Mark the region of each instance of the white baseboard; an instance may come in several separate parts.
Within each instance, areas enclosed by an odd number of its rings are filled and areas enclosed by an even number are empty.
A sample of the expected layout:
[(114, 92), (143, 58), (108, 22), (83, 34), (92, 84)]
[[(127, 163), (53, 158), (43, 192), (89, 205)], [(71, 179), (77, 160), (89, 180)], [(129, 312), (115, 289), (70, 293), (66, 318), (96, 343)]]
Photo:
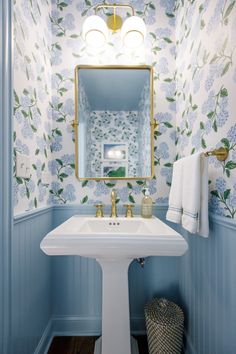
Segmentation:
[[(102, 329), (101, 317), (90, 317), (68, 316), (53, 316), (51, 320), (52, 320), (52, 333), (55, 335), (62, 335), (66, 336), (73, 335), (101, 335), (101, 327)], [(145, 326), (145, 322), (143, 317), (132, 317), (131, 322), (132, 334), (137, 335), (142, 335), (146, 333)]]
[(50, 319), (47, 325), (39, 342), (34, 352), (34, 354), (47, 354), (49, 348), (52, 340), (53, 339), (52, 332), (52, 323), (51, 319)]
[(69, 316), (54, 316), (51, 318), (52, 324), (52, 328), (51, 333), (52, 331), (53, 336), (76, 336), (74, 335), (81, 336), (95, 336), (101, 334), (101, 317), (91, 317)]

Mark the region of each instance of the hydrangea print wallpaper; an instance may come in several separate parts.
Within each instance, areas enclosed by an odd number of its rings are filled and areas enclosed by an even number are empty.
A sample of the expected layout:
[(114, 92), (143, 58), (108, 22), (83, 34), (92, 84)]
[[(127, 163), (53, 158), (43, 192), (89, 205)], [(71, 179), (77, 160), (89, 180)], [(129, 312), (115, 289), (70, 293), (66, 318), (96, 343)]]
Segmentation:
[(14, 164), (14, 197), (15, 213), (20, 212), (47, 204), (48, 194), (48, 189), (47, 185), (42, 183), (42, 175), (46, 170), (49, 160), (52, 158), (51, 151), (54, 141), (54, 133), (52, 125), (52, 120), (48, 112), (48, 107), (51, 95), (51, 32), (48, 22), (51, 10), (50, 2), (44, 1), (17, 1), (14, 1), (14, 56), (13, 61), (14, 79), (14, 161), (16, 156), (16, 152), (27, 155), (30, 159), (31, 167), (31, 174), (30, 178), (24, 178), (16, 177), (16, 169)]
[(229, 159), (224, 163), (218, 163), (216, 159), (210, 159), (210, 186), (211, 194), (210, 207), (213, 212), (233, 218), (236, 212), (236, 184), (234, 184), (236, 167), (236, 127), (235, 118), (236, 108), (233, 101), (236, 87), (235, 51), (236, 15), (235, 2), (230, 0), (192, 1), (157, 0), (153, 1), (134, 0), (129, 2), (135, 9), (136, 14), (144, 19), (147, 26), (147, 36), (143, 47), (135, 51), (128, 51), (123, 48), (119, 34), (111, 34), (107, 45), (97, 52), (87, 48), (81, 37), (82, 24), (87, 15), (94, 14), (94, 7), (101, 1), (93, 0), (78, 1), (66, 0), (16, 0), (14, 6), (14, 143), (14, 150), (29, 156), (32, 167), (30, 179), (15, 177), (14, 190), (15, 214), (47, 205), (72, 203), (93, 205), (98, 202), (110, 204), (110, 191), (115, 185), (120, 202), (140, 203), (142, 197), (143, 181), (112, 182), (78, 181), (75, 177), (73, 129), (71, 123), (74, 118), (74, 69), (77, 64), (102, 65), (109, 64), (136, 65), (145, 63), (154, 67), (154, 116), (159, 122), (159, 128), (155, 133), (155, 178), (147, 183), (154, 201), (158, 204), (167, 204), (173, 163), (178, 158), (200, 150), (209, 149), (222, 145), (228, 146), (230, 152)]
[(112, 139), (112, 142), (121, 142), (127, 144), (128, 154), (128, 166), (127, 172), (129, 176), (136, 175), (141, 176), (140, 166), (139, 157), (138, 159), (139, 142), (136, 138), (138, 134), (139, 115), (137, 111), (91, 111), (88, 125), (87, 136), (89, 135), (89, 142), (87, 142), (89, 148), (87, 149), (90, 153), (87, 159), (88, 164), (86, 176), (100, 177), (101, 175), (102, 142), (107, 141)]
[(229, 217), (234, 219), (236, 212), (236, 105), (235, 101), (236, 81), (235, 51), (236, 47), (236, 10), (235, 1), (227, 0), (207, 0), (203, 1), (178, 1), (176, 5), (176, 43), (177, 61), (176, 92), (177, 112), (176, 116), (177, 126), (177, 133), (176, 138), (179, 157), (203, 150), (210, 150), (216, 147), (224, 146), (229, 149), (229, 157), (223, 164), (213, 157), (209, 158), (210, 200), (210, 210), (215, 213)]
[[(27, 78), (26, 72), (22, 72), (20, 67), (15, 66), (15, 134), (16, 138), (15, 149), (29, 154), (33, 167), (31, 179), (27, 180), (17, 178), (15, 185), (15, 212), (19, 212), (48, 204), (84, 203), (93, 205), (98, 202), (110, 203), (110, 195), (111, 187), (115, 186), (121, 203), (129, 201), (139, 203), (142, 197), (142, 181), (132, 182), (119, 182), (114, 183), (89, 181), (81, 183), (74, 177), (74, 149), (73, 134), (71, 123), (74, 118), (74, 67), (79, 64), (123, 64), (136, 65), (146, 63), (155, 67), (155, 117), (160, 123), (160, 128), (155, 137), (157, 144), (155, 156), (156, 170), (156, 179), (146, 183), (150, 189), (153, 199), (159, 203), (167, 201), (171, 176), (171, 168), (175, 154), (175, 89), (174, 78), (175, 72), (174, 13), (174, 1), (158, 1), (147, 3), (140, 1), (130, 2), (135, 8), (136, 14), (144, 18), (148, 28), (148, 33), (145, 46), (134, 52), (127, 52), (122, 46), (119, 34), (111, 35), (109, 42), (100, 52), (95, 52), (86, 47), (81, 37), (82, 24), (87, 15), (94, 14), (94, 7), (99, 1), (51, 1), (51, 11), (47, 11), (49, 6), (46, 1), (41, 0), (29, 2), (25, 0), (16, 0), (15, 11), (21, 17), (15, 16), (15, 29), (18, 35), (15, 40), (15, 45), (28, 47), (27, 64), (34, 77)], [(51, 77), (51, 94), (45, 92), (45, 96), (39, 107), (41, 112), (39, 126), (35, 131), (33, 124), (29, 124), (30, 135), (23, 136), (25, 120), (32, 121), (39, 114), (36, 107), (36, 113), (29, 111), (29, 116), (25, 117), (25, 109), (20, 106), (17, 113), (18, 105), (32, 86), (37, 94), (47, 82), (44, 76), (46, 72), (49, 77), (49, 86)], [(44, 65), (44, 71), (41, 75), (36, 74), (39, 62), (37, 50), (38, 32), (41, 36), (39, 48), (51, 65)], [(42, 183), (42, 173), (49, 171), (51, 175), (51, 181), (49, 185)], [(41, 188), (47, 192), (42, 198)], [(15, 56), (21, 58), (20, 54), (16, 50)], [(29, 106), (33, 104), (29, 96)], [(27, 32), (24, 36), (21, 27)], [(21, 115), (21, 122), (16, 116)], [(26, 150), (19, 146), (19, 141)], [(32, 20), (37, 16), (36, 23)], [(24, 7), (28, 9), (27, 14)]]

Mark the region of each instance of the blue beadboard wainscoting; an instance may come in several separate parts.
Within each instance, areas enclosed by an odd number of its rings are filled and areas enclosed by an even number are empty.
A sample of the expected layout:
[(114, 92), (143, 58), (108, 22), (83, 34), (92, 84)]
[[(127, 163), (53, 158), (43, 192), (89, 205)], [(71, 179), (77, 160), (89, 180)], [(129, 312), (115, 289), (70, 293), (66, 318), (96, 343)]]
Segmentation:
[(181, 300), (186, 316), (186, 350), (185, 354), (236, 354), (236, 337), (235, 333), (236, 319), (236, 258), (235, 254), (236, 246), (236, 221), (223, 217), (211, 216), (210, 221), (210, 234), (208, 240), (198, 236), (189, 236), (186, 232), (182, 230), (182, 234), (186, 237), (189, 245), (189, 251), (181, 258), (181, 266), (180, 289)]
[(12, 185), (12, 129), (13, 122), (12, 115), (12, 50), (12, 2), (8, 1), (0, 0), (0, 353), (9, 354), (10, 316), (11, 309), (10, 306), (10, 268), (11, 246), (11, 240), (13, 223), (12, 216), (12, 193), (11, 189)]
[(12, 245), (12, 264), (11, 268), (12, 296), (11, 340), (10, 351), (11, 354), (21, 354), (44, 353), (45, 349), (49, 342), (51, 334), (51, 330), (50, 326), (52, 313), (51, 306), (51, 260), (40, 249), (40, 243), (43, 237), (52, 229), (53, 215), (53, 208), (46, 208), (15, 217)]
[[(53, 228), (75, 214), (94, 214), (93, 208), (74, 205), (67, 205), (48, 208), (15, 217), (12, 251), (12, 327), (11, 354), (44, 354), (53, 336), (58, 335), (96, 335), (101, 333), (101, 284), (102, 280), (100, 267), (95, 260), (79, 257), (65, 257), (59, 256), (49, 257), (43, 254), (39, 247), (41, 239)], [(236, 296), (236, 288), (235, 275), (233, 271), (236, 267), (236, 259), (233, 253), (236, 247), (235, 222), (230, 219), (212, 216), (211, 221), (211, 233), (208, 240), (197, 236), (189, 236), (184, 230), (179, 231), (187, 238), (189, 245), (189, 250), (184, 257), (149, 257), (143, 269), (135, 260), (131, 265), (129, 272), (131, 327), (133, 333), (140, 334), (145, 332), (144, 314), (143, 309), (145, 303), (154, 296), (159, 297), (163, 296), (178, 303), (185, 310), (186, 322), (185, 336), (186, 346), (186, 354), (235, 354), (236, 340), (233, 332), (236, 321), (236, 308), (234, 304)], [(166, 206), (154, 208), (155, 215), (164, 220), (166, 212)], [(104, 209), (107, 214), (110, 209)]]

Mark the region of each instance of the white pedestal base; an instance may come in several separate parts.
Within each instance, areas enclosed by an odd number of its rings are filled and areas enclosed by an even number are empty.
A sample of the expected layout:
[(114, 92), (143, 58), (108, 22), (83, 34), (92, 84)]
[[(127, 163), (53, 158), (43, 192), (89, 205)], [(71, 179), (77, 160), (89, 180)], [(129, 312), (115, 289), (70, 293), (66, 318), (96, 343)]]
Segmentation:
[[(138, 345), (137, 340), (133, 337), (131, 335), (131, 354), (139, 354)], [(101, 354), (102, 352), (102, 337), (101, 337), (96, 340), (95, 345), (94, 354)]]
[(138, 354), (138, 347), (134, 340), (130, 341), (130, 325), (129, 302), (128, 279), (128, 268), (133, 259), (121, 258), (115, 258), (109, 259), (105, 258), (97, 259), (102, 269), (102, 346), (100, 339), (95, 348), (95, 354)]

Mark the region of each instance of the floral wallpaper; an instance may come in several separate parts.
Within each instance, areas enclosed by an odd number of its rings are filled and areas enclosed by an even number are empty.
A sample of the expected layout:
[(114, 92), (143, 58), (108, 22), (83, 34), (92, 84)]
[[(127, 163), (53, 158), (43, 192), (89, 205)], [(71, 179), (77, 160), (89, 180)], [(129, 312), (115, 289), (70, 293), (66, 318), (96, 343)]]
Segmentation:
[(15, 213), (21, 212), (47, 204), (48, 194), (48, 184), (44, 184), (42, 180), (43, 173), (46, 172), (48, 161), (51, 157), (51, 152), (57, 131), (52, 129), (52, 121), (48, 114), (48, 106), (50, 101), (51, 91), (51, 64), (50, 60), (51, 42), (51, 33), (48, 28), (47, 20), (51, 11), (51, 4), (47, 1), (22, 1), (16, 0), (14, 3), (14, 12), (13, 16), (14, 30), (14, 57), (13, 67), (14, 73), (13, 77), (14, 93), (14, 162), (15, 162), (16, 152), (27, 155), (30, 159), (31, 171), (30, 178), (22, 178), (16, 176), (15, 163), (14, 165), (14, 184), (13, 188), (14, 194)]
[(176, 115), (177, 129), (176, 142), (178, 154), (177, 158), (202, 150), (210, 150), (222, 146), (229, 148), (229, 158), (224, 162), (220, 162), (214, 157), (209, 158), (209, 166), (210, 210), (217, 214), (232, 218), (236, 218), (236, 111), (235, 97), (236, 87), (236, 2), (231, 0), (208, 0), (203, 2), (198, 0), (193, 1), (181, 0), (176, 2), (176, 63), (177, 67), (176, 82), (176, 94), (177, 110)]
[(87, 176), (91, 175), (91, 167), (90, 169), (91, 163), (90, 164), (91, 156), (91, 150), (86, 148), (91, 146), (91, 134), (88, 134), (91, 128), (90, 123), (90, 117), (91, 107), (85, 90), (83, 81), (81, 80), (80, 84), (80, 88), (78, 91), (78, 117), (75, 118), (79, 121), (78, 133), (79, 137), (78, 158), (80, 162), (78, 165), (79, 172), (78, 170), (79, 175), (83, 176)]
[[(14, 83), (15, 95), (15, 113), (14, 117), (15, 127), (15, 149), (30, 156), (32, 171), (29, 179), (16, 177), (14, 187), (15, 213), (50, 204), (64, 204), (73, 202), (92, 205), (97, 202), (110, 203), (110, 189), (115, 186), (117, 188), (119, 200), (123, 202), (140, 203), (144, 181), (120, 182), (99, 182), (87, 181), (79, 182), (74, 175), (74, 139), (71, 123), (74, 118), (74, 67), (79, 64), (152, 64), (155, 70), (155, 116), (160, 122), (160, 129), (155, 134), (156, 147), (155, 154), (156, 173), (155, 178), (147, 183), (154, 201), (162, 203), (167, 201), (171, 176), (171, 167), (175, 154), (175, 130), (174, 126), (175, 114), (175, 86), (174, 82), (175, 70), (174, 17), (174, 1), (130, 1), (136, 10), (136, 14), (145, 20), (148, 30), (145, 46), (135, 51), (128, 51), (123, 48), (119, 34), (111, 34), (107, 46), (96, 52), (87, 47), (81, 37), (82, 24), (87, 15), (93, 14), (98, 0), (73, 1), (69, 0), (60, 1), (54, 0), (16, 0), (14, 5), (15, 47)], [(44, 184), (43, 175), (50, 172), (50, 181)], [(109, 14), (105, 10), (104, 17)]]
[[(175, 49), (174, 36), (175, 32), (174, 21), (174, 1), (165, 1), (161, 0), (148, 2), (135, 0), (130, 2), (134, 7), (137, 15), (142, 17), (147, 24), (148, 34), (144, 46), (137, 51), (127, 51), (122, 45), (120, 38), (120, 33), (111, 34), (107, 45), (100, 50), (95, 51), (87, 47), (81, 37), (82, 24), (87, 15), (94, 15), (94, 7), (100, 2), (96, 0), (75, 1), (67, 0), (62, 4), (58, 1), (52, 1), (52, 11), (50, 17), (50, 25), (52, 33), (51, 57), (52, 65), (52, 106), (53, 126), (59, 133), (60, 147), (53, 151), (54, 164), (65, 154), (70, 156), (74, 151), (71, 125), (74, 115), (73, 98), (74, 100), (73, 78), (75, 66), (79, 64), (131, 64), (135, 65), (144, 63), (153, 65), (155, 72), (155, 116), (160, 122), (160, 129), (156, 133), (156, 149), (155, 153), (156, 175), (154, 180), (147, 182), (154, 201), (162, 203), (167, 201), (171, 176), (171, 168), (175, 154), (175, 129), (174, 125), (175, 117), (175, 86), (174, 82), (175, 68)], [(112, 187), (117, 188), (119, 202), (141, 203), (144, 181), (135, 181), (99, 182), (89, 181), (79, 182), (71, 173), (61, 179), (54, 178), (50, 190), (49, 203), (67, 203), (72, 202), (92, 205), (101, 201), (106, 204), (110, 204), (110, 192)], [(67, 188), (72, 192), (66, 200), (61, 201), (61, 197)], [(72, 110), (65, 118), (61, 112), (66, 106)], [(108, 14), (108, 10), (100, 13), (105, 18)]]
[[(107, 45), (98, 52), (87, 47), (81, 37), (82, 24), (87, 15), (94, 14), (94, 7), (101, 1), (93, 0), (50, 0), (14, 0), (14, 138), (15, 144), (14, 153), (18, 151), (29, 156), (32, 167), (30, 179), (15, 177), (14, 190), (15, 213), (47, 205), (72, 203), (93, 204), (97, 202), (110, 203), (110, 189), (115, 186), (118, 192), (118, 198), (120, 202), (140, 203), (144, 181), (110, 182), (78, 181), (74, 174), (74, 135), (71, 123), (74, 118), (74, 67), (79, 64), (151, 64), (154, 68), (154, 116), (159, 122), (159, 127), (155, 134), (155, 178), (147, 182), (153, 199), (158, 204), (167, 204), (172, 172), (172, 166), (175, 159), (202, 149), (210, 149), (224, 144), (231, 152), (226, 163), (220, 163), (214, 158), (210, 158), (210, 188), (211, 194), (210, 209), (215, 213), (233, 218), (236, 210), (236, 187), (235, 183), (236, 161), (236, 130), (234, 97), (236, 78), (235, 58), (236, 26), (235, 1), (231, 0), (176, 0), (133, 0), (129, 3), (134, 6), (136, 14), (144, 19), (147, 26), (147, 36), (143, 47), (135, 51), (129, 51), (122, 47), (119, 33), (110, 35)], [(105, 10), (102, 14), (105, 18), (108, 14)], [(44, 179), (45, 173), (49, 178)]]
[(140, 119), (137, 111), (91, 111), (89, 119), (88, 130), (86, 136), (89, 136), (90, 145), (87, 145), (87, 153), (89, 153), (88, 164), (90, 171), (86, 176), (101, 177), (102, 142), (121, 142), (127, 144), (128, 156), (128, 175), (131, 176), (140, 175), (139, 148), (139, 141), (137, 140), (138, 130), (138, 124)]
[(139, 144), (139, 150), (138, 155), (139, 153), (140, 164), (141, 170), (139, 176), (151, 176), (152, 171), (151, 166), (151, 160), (146, 158), (151, 155), (151, 144), (150, 137), (151, 133), (150, 116), (150, 84), (147, 82), (144, 86), (141, 96), (138, 109), (140, 117), (139, 122), (138, 130), (139, 138), (138, 136)]

